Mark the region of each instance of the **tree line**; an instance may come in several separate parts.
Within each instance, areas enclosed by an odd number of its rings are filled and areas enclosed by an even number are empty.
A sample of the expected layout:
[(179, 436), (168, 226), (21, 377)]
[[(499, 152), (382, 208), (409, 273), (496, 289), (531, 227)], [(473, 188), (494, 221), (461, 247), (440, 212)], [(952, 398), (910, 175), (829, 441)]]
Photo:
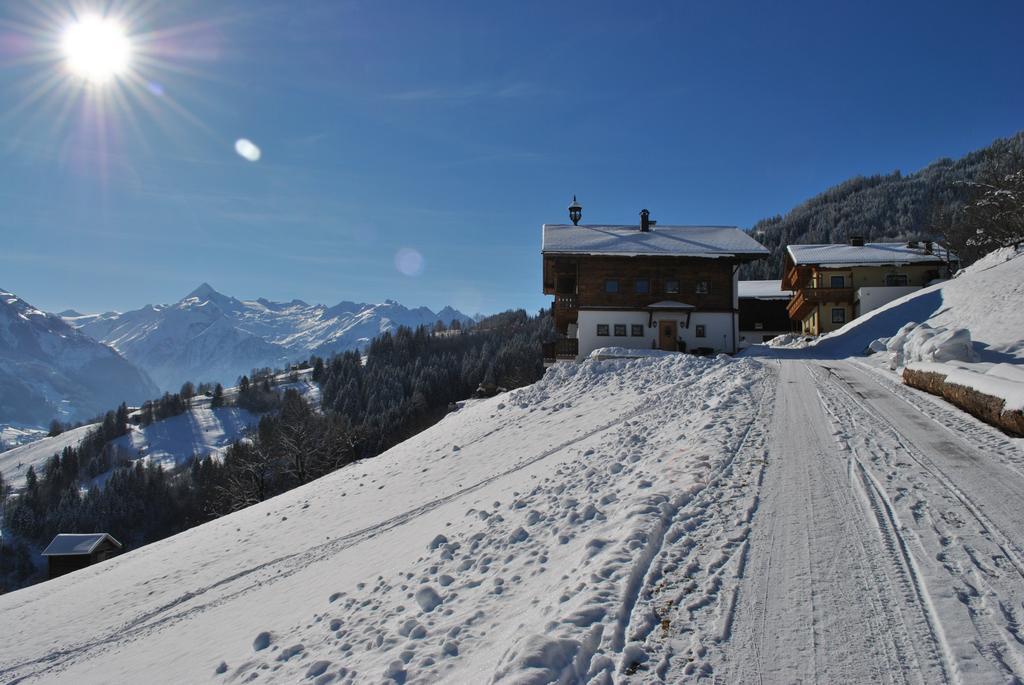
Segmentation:
[[(870, 241), (897, 241), (938, 238), (962, 258), (964, 265), (1008, 240), (1013, 244), (1012, 236), (1004, 235), (1009, 230), (1021, 231), (1007, 226), (1007, 218), (1019, 217), (1020, 184), (1024, 178), (1024, 131), (1007, 138), (994, 141), (990, 146), (970, 153), (958, 160), (943, 158), (914, 173), (906, 175), (897, 170), (890, 174), (855, 177), (830, 188), (786, 213), (758, 221), (751, 229), (751, 235), (771, 250), (769, 258), (743, 265), (740, 270), (740, 279), (781, 279), (784, 249), (790, 244), (844, 243), (854, 236), (861, 236)], [(1009, 200), (1005, 190), (1017, 193), (1017, 214), (993, 208), (992, 200)]]
[[(128, 433), (132, 417), (124, 405), (112, 412), (76, 446), (54, 455), (38, 475), (30, 466), (23, 491), (12, 496), (0, 478), (0, 503), (7, 501), (3, 513), (5, 537), (0, 588), (14, 588), (41, 578), (31, 558), (59, 532), (109, 532), (129, 549), (149, 543), (295, 488), (359, 459), (371, 457), (426, 428), (444, 416), (455, 403), (482, 388), (486, 392), (529, 384), (544, 374), (539, 344), (554, 335), (549, 311), (532, 316), (519, 309), (490, 317), (459, 333), (440, 335), (426, 328), (401, 328), (373, 339), (363, 354), (351, 351), (327, 359), (315, 358), (304, 364), (321, 390), (321, 406), (314, 407), (294, 388), (281, 389), (273, 384), (278, 372), (261, 368), (240, 379), (236, 394), (227, 397), (220, 387), (201, 386), (214, 406), (235, 405), (262, 415), (256, 429), (227, 448), (221, 459), (199, 454), (180, 467), (166, 468), (137, 459), (119, 446), (116, 439)], [(148, 403), (154, 421), (187, 410), (192, 388)], [(285, 382), (299, 380), (295, 372)]]

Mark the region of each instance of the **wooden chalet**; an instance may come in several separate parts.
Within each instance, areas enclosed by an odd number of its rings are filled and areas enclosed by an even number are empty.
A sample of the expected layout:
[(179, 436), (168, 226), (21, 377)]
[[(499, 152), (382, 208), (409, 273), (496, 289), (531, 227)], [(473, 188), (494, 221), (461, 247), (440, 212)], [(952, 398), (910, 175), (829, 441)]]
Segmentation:
[(107, 533), (91, 533), (89, 534), (58, 534), (41, 554), (48, 559), (49, 579), (54, 578), (105, 560), (118, 554), (122, 549), (121, 543)]
[(738, 327), (737, 270), (741, 263), (765, 257), (769, 250), (736, 227), (660, 225), (650, 219), (648, 210), (641, 211), (639, 225), (579, 225), (582, 208), (575, 200), (569, 209), (573, 224), (546, 224), (542, 227), (543, 293), (554, 296), (553, 315), (558, 339), (545, 345), (545, 361), (582, 360), (596, 348), (617, 347), (710, 353), (738, 351)]
[(784, 257), (782, 287), (795, 293), (788, 306), (789, 316), (801, 333), (817, 335), (836, 330), (851, 320), (939, 279), (949, 278), (956, 267), (957, 257), (931, 241), (911, 241), (904, 243), (866, 243), (862, 237), (854, 237), (846, 244), (788, 245)]

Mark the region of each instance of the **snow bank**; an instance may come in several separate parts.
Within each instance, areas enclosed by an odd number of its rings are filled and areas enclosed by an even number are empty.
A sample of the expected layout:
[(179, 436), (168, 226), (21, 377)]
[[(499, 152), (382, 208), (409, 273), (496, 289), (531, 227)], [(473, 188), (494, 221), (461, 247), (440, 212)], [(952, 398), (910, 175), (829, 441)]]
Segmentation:
[(966, 366), (932, 362), (908, 363), (907, 368), (914, 371), (943, 375), (947, 384), (962, 386), (983, 394), (1003, 400), (1002, 411), (1024, 411), (1024, 368), (1003, 365), (1004, 368), (995, 367), (985, 370)]
[(908, 322), (893, 337), (877, 339), (869, 345), (870, 349), (876, 351), (883, 349), (890, 354), (890, 368), (894, 370), (915, 362), (977, 362), (979, 356), (973, 348), (970, 331), (965, 328), (957, 328), (947, 329), (943, 327), (934, 328), (925, 323)]
[(794, 333), (787, 333), (775, 337), (763, 344), (771, 348), (786, 349), (803, 349), (814, 343), (815, 339), (804, 334)]
[(590, 359), (637, 358), (659, 358), (678, 354), (677, 352), (665, 351), (653, 349), (641, 349), (613, 346), (594, 349), (589, 356)]

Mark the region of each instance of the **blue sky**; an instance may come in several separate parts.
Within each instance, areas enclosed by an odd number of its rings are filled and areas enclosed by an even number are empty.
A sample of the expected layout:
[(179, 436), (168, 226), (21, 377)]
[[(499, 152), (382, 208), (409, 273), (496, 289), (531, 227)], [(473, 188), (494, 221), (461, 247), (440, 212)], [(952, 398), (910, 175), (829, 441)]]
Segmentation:
[[(643, 206), (661, 223), (716, 223), (748, 227), (852, 175), (916, 169), (942, 156), (955, 157), (1024, 128), (1024, 79), (1019, 40), (1023, 3), (759, 2), (366, 2), (112, 2), (137, 44), (132, 80), (88, 89), (69, 77), (55, 47), (67, 22), (67, 4), (41, 1), (0, 4), (0, 285), (44, 309), (120, 310), (179, 299), (203, 280), (237, 297), (321, 302), (398, 300), (408, 305), (455, 306), (470, 312), (541, 306), (540, 224), (567, 220), (565, 208), (575, 192), (584, 206), (584, 222), (632, 223)], [(400, 249), (422, 254), (422, 268), (408, 275), (395, 268)], [(242, 136), (261, 147), (261, 160), (246, 162), (233, 148)]]

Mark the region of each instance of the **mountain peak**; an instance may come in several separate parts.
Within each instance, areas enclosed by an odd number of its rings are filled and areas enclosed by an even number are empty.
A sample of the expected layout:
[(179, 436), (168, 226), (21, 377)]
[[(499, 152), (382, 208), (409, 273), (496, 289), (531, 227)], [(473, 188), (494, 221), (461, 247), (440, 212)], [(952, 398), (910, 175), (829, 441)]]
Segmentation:
[(205, 300), (220, 295), (214, 288), (207, 283), (204, 282), (192, 291), (192, 292), (187, 295), (185, 299), (196, 298)]

